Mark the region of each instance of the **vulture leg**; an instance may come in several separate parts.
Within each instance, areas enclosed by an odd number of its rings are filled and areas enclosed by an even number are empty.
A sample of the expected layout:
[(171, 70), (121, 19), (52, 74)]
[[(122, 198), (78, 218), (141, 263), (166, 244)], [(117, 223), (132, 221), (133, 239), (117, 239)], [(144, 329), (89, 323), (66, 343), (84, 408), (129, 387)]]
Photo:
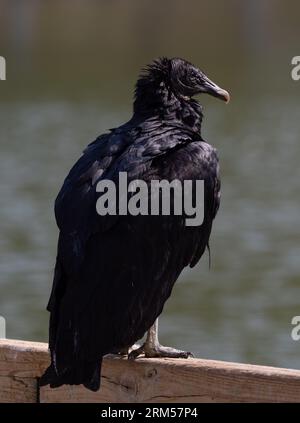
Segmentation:
[(154, 324), (148, 331), (146, 341), (141, 347), (132, 351), (128, 356), (129, 359), (133, 359), (137, 358), (140, 354), (145, 354), (145, 357), (151, 358), (156, 357), (185, 358), (193, 356), (193, 353), (187, 352), (173, 348), (160, 345), (158, 339), (158, 320), (157, 318)]

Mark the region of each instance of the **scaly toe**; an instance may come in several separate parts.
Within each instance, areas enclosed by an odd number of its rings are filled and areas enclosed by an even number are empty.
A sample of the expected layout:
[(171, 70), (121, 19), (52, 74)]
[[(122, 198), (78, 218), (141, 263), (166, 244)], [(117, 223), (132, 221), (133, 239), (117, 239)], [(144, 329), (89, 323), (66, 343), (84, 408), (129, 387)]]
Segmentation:
[(184, 358), (193, 357), (193, 353), (184, 351), (169, 347), (167, 347), (160, 345), (158, 345), (154, 347), (145, 346), (144, 351), (145, 349), (145, 357), (153, 358), (154, 357), (160, 357), (179, 358)]

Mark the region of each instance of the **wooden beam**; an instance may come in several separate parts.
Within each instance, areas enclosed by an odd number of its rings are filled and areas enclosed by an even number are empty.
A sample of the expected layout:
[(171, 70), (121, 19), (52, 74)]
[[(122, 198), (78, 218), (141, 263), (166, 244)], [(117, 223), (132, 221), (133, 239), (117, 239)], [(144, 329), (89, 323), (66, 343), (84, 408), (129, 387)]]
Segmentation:
[(0, 376), (0, 403), (33, 403), (37, 402), (37, 379), (33, 378), (26, 378), (12, 377)]
[[(49, 362), (49, 355), (47, 349), (47, 344), (10, 340), (0, 340), (0, 393), (3, 389), (6, 393), (0, 397), (0, 401), (5, 402), (15, 396), (16, 401), (29, 400), (40, 397), (40, 402), (135, 402), (169, 402), (173, 403), (188, 402), (300, 402), (300, 370), (295, 370), (199, 359), (148, 359), (142, 358), (132, 361), (115, 356), (107, 356), (104, 360), (102, 374), (102, 385), (100, 391), (94, 393), (89, 391), (81, 386), (64, 386), (55, 390), (48, 387), (42, 387), (39, 392), (35, 392), (36, 387), (32, 381), (39, 377)], [(29, 385), (36, 394), (21, 395), (22, 389), (27, 390)]]

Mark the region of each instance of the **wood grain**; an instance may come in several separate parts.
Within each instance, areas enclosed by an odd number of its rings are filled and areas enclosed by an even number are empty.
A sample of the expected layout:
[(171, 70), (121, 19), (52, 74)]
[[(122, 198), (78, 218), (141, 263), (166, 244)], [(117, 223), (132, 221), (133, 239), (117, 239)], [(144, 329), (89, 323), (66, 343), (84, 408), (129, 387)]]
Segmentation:
[[(80, 386), (64, 386), (55, 390), (48, 387), (41, 387), (39, 394), (40, 402), (103, 402), (122, 403), (143, 402), (148, 403), (155, 402), (159, 403), (202, 402), (300, 402), (300, 370), (295, 370), (200, 359), (148, 359), (142, 358), (132, 361), (115, 356), (107, 356), (104, 360), (102, 375), (102, 385), (99, 392), (93, 393)], [(0, 345), (0, 391), (7, 392), (0, 396), (0, 401), (5, 402), (13, 397), (30, 401), (34, 397), (30, 393), (22, 395), (22, 383), (27, 383), (34, 388), (33, 381), (39, 377), (49, 362), (49, 357), (46, 344), (9, 340), (1, 340)], [(12, 394), (6, 393), (10, 390)]]
[(37, 403), (37, 379), (33, 378), (26, 378), (10, 377), (0, 376), (0, 403)]

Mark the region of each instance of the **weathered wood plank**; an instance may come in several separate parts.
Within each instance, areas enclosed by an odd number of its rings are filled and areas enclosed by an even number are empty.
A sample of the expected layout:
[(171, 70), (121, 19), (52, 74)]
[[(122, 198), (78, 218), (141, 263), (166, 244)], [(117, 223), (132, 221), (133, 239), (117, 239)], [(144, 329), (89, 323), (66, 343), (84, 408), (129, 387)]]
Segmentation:
[(65, 387), (53, 390), (46, 387), (41, 389), (40, 397), (42, 402), (130, 402), (195, 402), (199, 403), (204, 402), (300, 402), (300, 372), (262, 367), (195, 359), (182, 360), (158, 359), (140, 359), (134, 362), (130, 362), (117, 358), (112, 358), (104, 360), (102, 383), (102, 389), (97, 393), (92, 393), (83, 388)]
[(14, 377), (0, 376), (0, 403), (36, 403), (38, 390), (37, 383), (37, 379), (33, 378), (22, 378)]
[[(74, 387), (66, 386), (55, 389), (44, 387), (40, 389), (40, 402), (47, 402), (176, 402), (300, 402), (300, 370), (295, 370), (198, 359), (147, 359), (141, 358), (134, 361), (130, 361), (114, 356), (109, 356), (104, 359), (102, 378), (102, 386), (99, 392), (93, 393), (82, 387)], [(8, 340), (1, 340), (0, 345), (0, 391), (3, 378), (13, 378), (30, 379), (39, 377), (49, 362), (47, 344)]]
[(47, 346), (45, 343), (41, 343), (17, 340), (0, 339), (0, 376), (7, 376), (30, 377), (36, 378), (40, 376), (49, 362), (49, 356)]

